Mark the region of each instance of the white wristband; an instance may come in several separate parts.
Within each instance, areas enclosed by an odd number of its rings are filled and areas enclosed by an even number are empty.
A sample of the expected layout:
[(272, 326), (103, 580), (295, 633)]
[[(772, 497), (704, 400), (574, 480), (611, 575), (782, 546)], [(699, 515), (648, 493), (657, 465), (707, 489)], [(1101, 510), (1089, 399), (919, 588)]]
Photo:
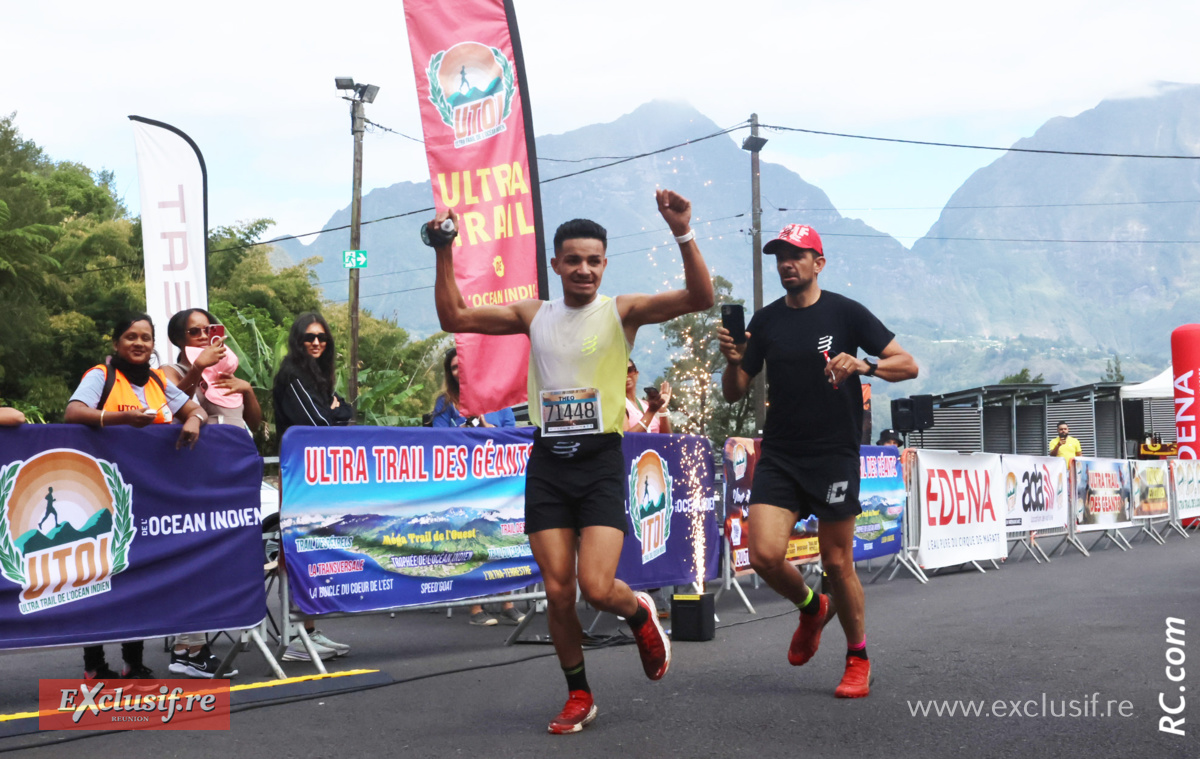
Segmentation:
[(673, 237), (677, 243), (681, 245), (693, 240), (695, 238), (695, 234), (694, 230), (690, 229), (683, 235)]

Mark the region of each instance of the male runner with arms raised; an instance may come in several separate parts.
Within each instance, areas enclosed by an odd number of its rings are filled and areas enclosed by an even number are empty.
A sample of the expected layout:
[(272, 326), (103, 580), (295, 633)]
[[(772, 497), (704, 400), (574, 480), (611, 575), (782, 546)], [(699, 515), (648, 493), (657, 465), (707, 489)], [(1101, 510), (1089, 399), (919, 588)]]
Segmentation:
[[(749, 544), (751, 566), (773, 589), (796, 604), (801, 618), (788, 652), (788, 662), (799, 667), (816, 653), (823, 627), (834, 615), (829, 597), (807, 587), (800, 572), (784, 558), (796, 519), (816, 514), (822, 565), (832, 585), (833, 596), (848, 643), (846, 671), (834, 695), (847, 699), (869, 695), (870, 664), (867, 658), (863, 591), (852, 562), (855, 518), (859, 513), (859, 442), (862, 432), (862, 394), (859, 374), (894, 382), (917, 377), (918, 368), (914, 359), (897, 344), (892, 333), (860, 303), (819, 288), (817, 278), (826, 263), (820, 238), (809, 226), (791, 224), (762, 250), (776, 257), (777, 270), (787, 295), (756, 312), (747, 328), (747, 340), (736, 343), (726, 329), (718, 329), (721, 350), (728, 362), (722, 378), (723, 396), (731, 403), (741, 398), (766, 362), (769, 408), (751, 494)], [(859, 347), (882, 360), (877, 363), (855, 357)]]
[(531, 343), (528, 393), (531, 419), (539, 425), (526, 474), (526, 533), (546, 587), (550, 633), (568, 684), (569, 700), (547, 729), (554, 734), (578, 732), (598, 714), (584, 673), (581, 626), (576, 610), (576, 582), (585, 600), (596, 609), (623, 616), (631, 625), (646, 675), (653, 681), (662, 678), (670, 663), (670, 643), (657, 620), (654, 603), (646, 593), (635, 593), (615, 576), (626, 529), (623, 485), (625, 473), (620, 439), (624, 423), (626, 362), (638, 328), (712, 307), (714, 297), (711, 277), (690, 229), (691, 203), (670, 190), (656, 191), (658, 208), (681, 247), (686, 288), (660, 293), (601, 296), (597, 293), (607, 264), (605, 229), (593, 221), (578, 219), (562, 224), (555, 233), (552, 269), (562, 280), (563, 298), (554, 301), (526, 300), (503, 306), (467, 307), (454, 278), (451, 240), (437, 234), (441, 224), (454, 214), (445, 209), (425, 228), (437, 251), (435, 298), (441, 329), (454, 333), (529, 334)]

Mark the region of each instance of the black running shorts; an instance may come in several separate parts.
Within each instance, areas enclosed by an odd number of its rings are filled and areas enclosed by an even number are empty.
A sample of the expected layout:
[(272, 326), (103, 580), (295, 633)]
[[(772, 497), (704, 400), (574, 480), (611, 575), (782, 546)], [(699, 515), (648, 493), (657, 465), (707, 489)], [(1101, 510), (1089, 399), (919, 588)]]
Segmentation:
[(588, 526), (610, 526), (626, 534), (624, 464), (620, 433), (542, 439), (538, 430), (526, 472), (525, 509), (525, 530), (527, 534), (547, 529), (568, 528), (578, 531)]
[(770, 455), (764, 453), (755, 470), (750, 502), (774, 505), (797, 513), (800, 520), (814, 514), (819, 520), (838, 521), (856, 517), (862, 510), (859, 502), (860, 468), (859, 458), (842, 455), (810, 456), (806, 457)]

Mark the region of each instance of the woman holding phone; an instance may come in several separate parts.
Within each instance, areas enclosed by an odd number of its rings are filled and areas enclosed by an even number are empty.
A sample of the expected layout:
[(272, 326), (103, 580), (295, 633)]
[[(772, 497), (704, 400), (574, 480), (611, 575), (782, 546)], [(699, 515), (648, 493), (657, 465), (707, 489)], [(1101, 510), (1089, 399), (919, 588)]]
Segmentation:
[[(282, 440), (287, 429), (295, 425), (322, 426), (346, 426), (353, 418), (353, 408), (336, 394), (336, 352), (332, 334), (325, 319), (317, 312), (305, 312), (296, 317), (289, 331), (287, 355), (283, 359), (273, 385), (273, 399), (278, 437)], [(315, 629), (312, 620), (304, 622), (318, 655), (323, 659), (345, 655), (351, 646), (334, 641)], [(282, 658), (286, 661), (309, 661), (312, 657), (297, 638), (290, 643)]]
[[(69, 401), (64, 416), (64, 422), (97, 427), (127, 425), (140, 428), (152, 424), (170, 423), (175, 418), (183, 421), (176, 447), (194, 446), (207, 415), (197, 403), (165, 379), (161, 370), (151, 368), (150, 360), (154, 352), (155, 333), (150, 317), (143, 313), (129, 315), (116, 321), (113, 332), (113, 353), (106, 362), (88, 370)], [(121, 677), (141, 679), (152, 677), (154, 673), (143, 664), (143, 640), (122, 643), (122, 656), (125, 664)], [(113, 678), (118, 676), (106, 663), (103, 645), (84, 647), (85, 679)]]
[(181, 390), (194, 398), (208, 414), (208, 423), (233, 424), (254, 431), (262, 424), (262, 413), (258, 400), (250, 383), (233, 375), (237, 365), (237, 357), (224, 343), (224, 326), (219, 324), (215, 317), (204, 309), (194, 308), (178, 312), (168, 321), (167, 334), (169, 341), (179, 349), (176, 362), (163, 367), (164, 375)]
[(669, 382), (663, 382), (660, 388), (645, 387), (646, 398), (644, 402), (637, 397), (639, 373), (635, 363), (630, 358), (627, 363), (626, 392), (626, 411), (625, 432), (672, 433), (671, 422), (666, 410), (671, 397), (671, 387)]

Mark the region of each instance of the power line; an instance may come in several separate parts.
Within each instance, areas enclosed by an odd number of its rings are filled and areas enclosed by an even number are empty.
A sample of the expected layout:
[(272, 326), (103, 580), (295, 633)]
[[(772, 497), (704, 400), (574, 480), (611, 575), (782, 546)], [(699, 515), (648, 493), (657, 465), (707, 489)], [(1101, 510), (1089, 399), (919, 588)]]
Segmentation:
[[(421, 267), (391, 272), (383, 272), (367, 275), (360, 275), (360, 279), (365, 279), (383, 276), (390, 276), (408, 273), (431, 270), (436, 268), (436, 264), (431, 266)], [(328, 280), (315, 283), (316, 286), (331, 284), (344, 284), (346, 280), (337, 279), (332, 280)]]
[(105, 271), (124, 268), (128, 268), (137, 266), (141, 266), (145, 263), (140, 261), (134, 263), (120, 264), (106, 267), (88, 268), (65, 272), (59, 272), (56, 276), (71, 276), (80, 274)]
[(1200, 244), (1200, 240), (1099, 240), (1077, 239), (1021, 238), (980, 238), (958, 237), (902, 236), (886, 234), (833, 233), (821, 233), (823, 237), (885, 238), (966, 242), (1042, 243), (1085, 244), (1103, 245), (1108, 244), (1130, 244), (1139, 245), (1162, 244), (1174, 244), (1193, 245)]
[(839, 213), (853, 211), (900, 211), (923, 210), (993, 210), (1011, 208), (1018, 209), (1041, 208), (1086, 207), (1181, 204), (1191, 204), (1200, 203), (1200, 199), (1187, 200), (1125, 201), (1078, 203), (1013, 204), (944, 206), (906, 207), (817, 208), (779, 208), (773, 209), (782, 212), (835, 212)]
[(547, 179), (541, 180), (541, 184), (552, 182), (606, 168), (634, 160), (654, 155), (714, 138), (743, 128), (746, 122), (742, 122), (737, 125), (717, 132), (660, 149), (630, 156), (605, 164), (561, 175)]
[(365, 123), (376, 128), (389, 133), (395, 134), (404, 138), (423, 145), (424, 141), (385, 126), (379, 124), (368, 119), (364, 119)]
[(864, 140), (920, 145), (1006, 152), (1101, 157), (1191, 160), (1200, 160), (1200, 155), (1131, 154), (1096, 152), (989, 146), (903, 139), (842, 133), (774, 125), (760, 124), (762, 128), (778, 131), (795, 132)]
[[(656, 150), (622, 158), (613, 162), (540, 181), (539, 185), (601, 169), (686, 146), (732, 132), (744, 126), (744, 121), (737, 125), (714, 133)], [(222, 248), (212, 252), (221, 252), (242, 249), (262, 245), (267, 245), (289, 240), (302, 238), (350, 228), (349, 224), (313, 232), (274, 238), (270, 240)], [(365, 225), (431, 211), (435, 211), (436, 207), (427, 207), (412, 211), (361, 222)], [(379, 127), (398, 134), (402, 134), (381, 126)]]

